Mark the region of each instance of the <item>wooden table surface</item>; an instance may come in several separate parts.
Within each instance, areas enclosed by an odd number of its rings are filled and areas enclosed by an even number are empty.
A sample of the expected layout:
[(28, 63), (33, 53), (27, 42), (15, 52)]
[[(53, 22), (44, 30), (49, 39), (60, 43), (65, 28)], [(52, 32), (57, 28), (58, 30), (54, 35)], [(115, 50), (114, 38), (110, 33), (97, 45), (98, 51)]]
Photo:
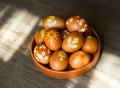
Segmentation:
[[(0, 88), (120, 88), (120, 4), (120, 0), (65, 0), (0, 0)], [(38, 71), (38, 70), (34, 65), (31, 58), (29, 51), (29, 45), (32, 37), (38, 29), (42, 28), (41, 27), (41, 20), (47, 15), (52, 15), (58, 15), (66, 19), (67, 18), (73, 15), (79, 15), (86, 19), (89, 23), (96, 31), (99, 35), (101, 39), (102, 45), (101, 55), (97, 64), (94, 69), (91, 70), (91, 71), (84, 75), (73, 79), (65, 80), (54, 79), (49, 77)]]

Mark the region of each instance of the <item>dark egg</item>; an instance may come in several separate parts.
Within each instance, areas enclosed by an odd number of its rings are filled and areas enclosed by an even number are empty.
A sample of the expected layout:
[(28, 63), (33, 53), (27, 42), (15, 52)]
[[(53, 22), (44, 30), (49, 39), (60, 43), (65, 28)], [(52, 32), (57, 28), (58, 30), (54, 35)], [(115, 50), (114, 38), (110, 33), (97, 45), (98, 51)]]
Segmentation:
[(97, 51), (98, 47), (98, 40), (93, 36), (87, 36), (85, 40), (85, 42), (82, 48), (82, 50), (83, 50), (89, 53), (93, 54)]
[(84, 37), (81, 33), (76, 31), (77, 32), (73, 32), (68, 35), (63, 41), (62, 46), (63, 50), (70, 53), (74, 52), (78, 50), (83, 46), (84, 42)]
[(45, 44), (39, 44), (41, 45), (36, 45), (33, 52), (34, 54), (35, 59), (40, 63), (43, 64), (48, 64), (50, 60), (51, 54), (51, 50), (46, 47)]
[(45, 17), (43, 20), (43, 26), (45, 29), (49, 29), (53, 28), (60, 29), (61, 30), (65, 28), (65, 21), (61, 18), (57, 16), (50, 15), (50, 16)]
[(62, 39), (64, 39), (71, 33), (66, 29), (62, 31)]
[(69, 59), (69, 63), (72, 68), (74, 69), (78, 69), (86, 65), (90, 62), (91, 58), (89, 54), (90, 53), (88, 53), (84, 51), (79, 51), (72, 53)]
[(35, 40), (36, 44), (39, 44), (45, 42), (43, 40), (44, 34), (45, 36), (46, 29), (42, 28), (44, 29), (40, 29), (35, 35)]
[(60, 32), (58, 31), (60, 30), (54, 29), (51, 29), (47, 30), (44, 37), (44, 41), (47, 47), (52, 50), (57, 50), (61, 48), (62, 42), (62, 37)]
[(68, 64), (68, 57), (66, 53), (62, 50), (59, 50), (55, 51), (52, 55), (50, 59), (50, 66), (53, 70), (62, 71), (60, 70), (65, 70), (67, 68)]
[(86, 21), (84, 20), (86, 19), (84, 19), (79, 16), (73, 16), (69, 18), (66, 20), (66, 25), (67, 29), (71, 32), (76, 31), (82, 32), (80, 33), (86, 32), (87, 29), (88, 31), (88, 25)]

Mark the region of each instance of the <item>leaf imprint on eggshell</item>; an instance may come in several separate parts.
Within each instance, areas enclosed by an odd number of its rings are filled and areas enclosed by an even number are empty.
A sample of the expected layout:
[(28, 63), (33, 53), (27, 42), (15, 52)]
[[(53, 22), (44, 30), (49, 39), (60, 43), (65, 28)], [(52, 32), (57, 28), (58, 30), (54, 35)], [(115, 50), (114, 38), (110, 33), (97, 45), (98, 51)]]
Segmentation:
[(59, 58), (60, 56), (60, 61), (63, 61), (64, 60), (66, 56), (65, 52), (62, 51), (58, 53)]
[(54, 19), (49, 19), (51, 18), (47, 19), (47, 22), (52, 22), (53, 20)]
[(49, 16), (49, 19), (48, 17), (47, 22), (52, 22), (54, 20), (55, 16)]
[(72, 42), (72, 44), (75, 44), (79, 42), (79, 38), (74, 38)]
[(78, 47), (77, 43), (79, 42), (79, 38), (73, 38), (73, 40), (70, 36), (67, 41), (70, 45), (71, 43), (71, 48), (73, 48), (73, 49)]
[(49, 16), (49, 18), (54, 19), (56, 17), (54, 16)]
[(72, 42), (72, 38), (70, 36), (67, 41), (69, 44)]
[(78, 47), (78, 45), (71, 45), (71, 49), (72, 47), (73, 49)]
[(45, 34), (46, 30), (44, 29), (42, 29), (41, 32), (41, 37), (43, 38)]
[(54, 20), (51, 25), (54, 25), (52, 26), (56, 25), (57, 21), (55, 20)]

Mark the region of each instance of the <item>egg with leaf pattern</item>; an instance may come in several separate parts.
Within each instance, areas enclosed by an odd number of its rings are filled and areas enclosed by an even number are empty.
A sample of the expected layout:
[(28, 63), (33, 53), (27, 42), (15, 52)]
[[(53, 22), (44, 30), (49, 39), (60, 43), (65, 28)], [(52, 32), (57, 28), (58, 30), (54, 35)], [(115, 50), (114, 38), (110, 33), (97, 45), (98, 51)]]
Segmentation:
[(39, 30), (35, 35), (35, 40), (36, 44), (39, 44), (44, 42), (44, 40), (43, 39), (46, 31), (47, 30), (43, 28)]
[(66, 52), (62, 50), (58, 50), (56, 51), (51, 55), (50, 62), (50, 66), (53, 70), (62, 71), (60, 70), (65, 70), (67, 68), (69, 60), (68, 62), (68, 56)]
[(78, 50), (83, 46), (84, 42), (84, 37), (81, 33), (76, 31), (77, 32), (73, 32), (68, 35), (63, 41), (62, 46), (63, 50), (70, 53), (74, 52)]
[(63, 30), (65, 27), (65, 21), (60, 17), (53, 15), (48, 15), (50, 16), (46, 16), (43, 20), (43, 27), (46, 29), (57, 28), (55, 29)]

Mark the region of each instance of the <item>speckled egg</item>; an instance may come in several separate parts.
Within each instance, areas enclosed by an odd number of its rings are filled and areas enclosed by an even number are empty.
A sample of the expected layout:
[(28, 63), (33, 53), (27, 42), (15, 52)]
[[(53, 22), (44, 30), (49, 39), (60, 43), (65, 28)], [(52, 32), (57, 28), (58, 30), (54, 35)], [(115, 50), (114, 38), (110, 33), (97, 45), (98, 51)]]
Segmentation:
[(85, 42), (82, 48), (82, 50), (83, 50), (89, 53), (93, 54), (97, 51), (98, 47), (98, 41), (95, 37), (91, 35), (92, 36), (87, 36), (85, 40)]
[(90, 54), (84, 51), (79, 51), (72, 53), (72, 54), (69, 59), (69, 63), (72, 68), (74, 69), (78, 69), (86, 65), (90, 62), (91, 59)]
[(58, 31), (60, 30), (54, 29), (51, 29), (47, 30), (44, 37), (44, 41), (47, 47), (52, 50), (57, 50), (61, 48), (62, 42), (62, 37), (60, 32)]
[(87, 31), (88, 29), (88, 23), (84, 20), (86, 19), (84, 19), (79, 16), (73, 16), (69, 18), (66, 20), (66, 25), (67, 29), (71, 32), (76, 31), (78, 31), (82, 33)]
[(43, 26), (45, 29), (49, 29), (53, 28), (60, 29), (61, 30), (65, 28), (65, 21), (61, 18), (57, 16), (51, 15), (50, 16), (46, 16), (43, 20)]
[(62, 34), (62, 39), (64, 39), (71, 33), (66, 29), (61, 32)]
[(39, 44), (41, 45), (36, 45), (33, 52), (34, 54), (35, 59), (40, 63), (43, 64), (48, 64), (50, 60), (51, 54), (51, 50), (46, 47), (45, 44)]
[(35, 40), (36, 44), (39, 44), (45, 42), (43, 40), (44, 34), (45, 36), (46, 29), (42, 28), (44, 29), (40, 29), (35, 35)]
[(70, 53), (74, 52), (78, 50), (83, 46), (84, 42), (84, 37), (81, 33), (76, 31), (77, 32), (71, 32), (63, 41), (62, 46), (63, 50)]
[(53, 70), (62, 71), (60, 70), (65, 70), (67, 68), (68, 64), (68, 57), (66, 53), (62, 50), (59, 50), (55, 51), (52, 55), (50, 59), (50, 66)]

